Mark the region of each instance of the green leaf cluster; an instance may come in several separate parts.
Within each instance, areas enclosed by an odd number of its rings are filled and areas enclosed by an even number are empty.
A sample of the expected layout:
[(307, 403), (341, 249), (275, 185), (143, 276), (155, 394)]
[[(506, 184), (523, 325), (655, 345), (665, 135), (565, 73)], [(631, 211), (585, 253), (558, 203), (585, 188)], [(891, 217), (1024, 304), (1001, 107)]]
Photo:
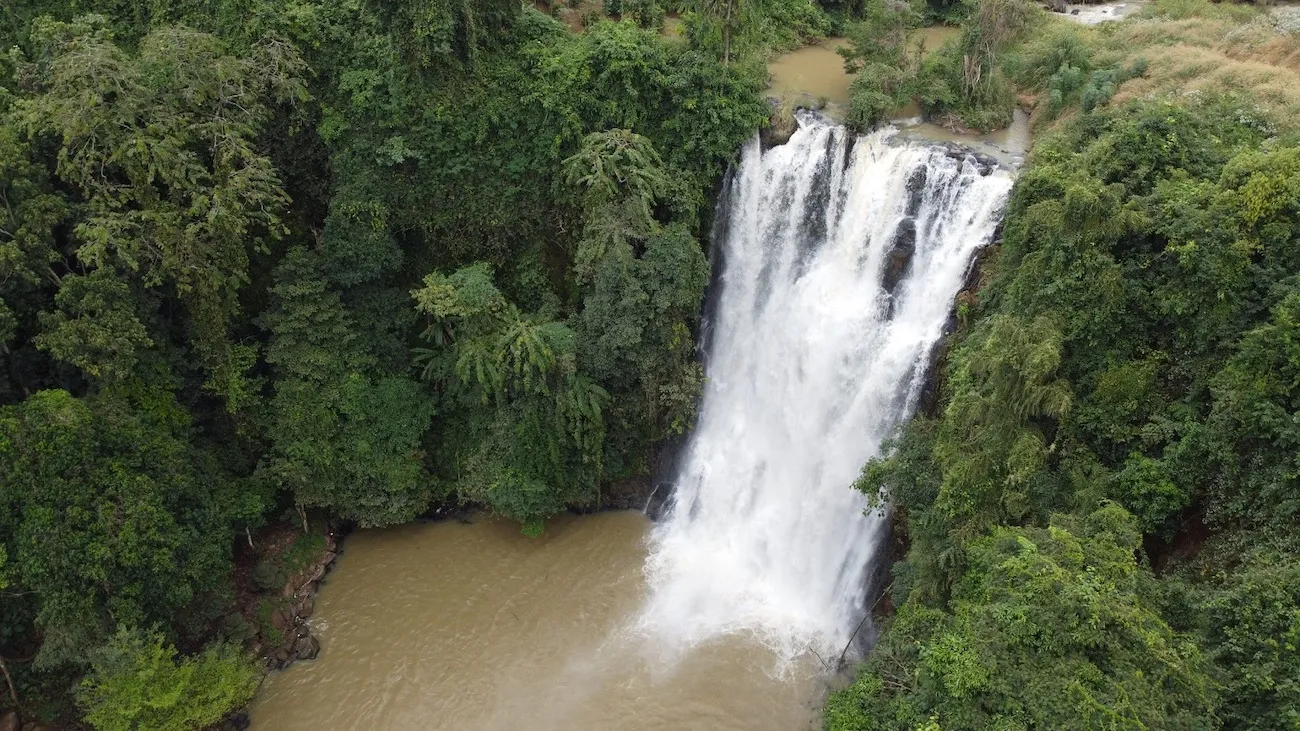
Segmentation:
[(241, 707), (250, 700), (258, 684), (260, 674), (236, 646), (222, 643), (212, 644), (195, 657), (177, 658), (177, 651), (159, 633), (134, 630), (123, 627), (94, 655), (91, 671), (78, 687), (78, 702), (86, 711), (86, 721), (98, 731), (132, 731), (146, 728), (161, 731), (187, 731), (207, 727), (220, 721), (230, 712)]

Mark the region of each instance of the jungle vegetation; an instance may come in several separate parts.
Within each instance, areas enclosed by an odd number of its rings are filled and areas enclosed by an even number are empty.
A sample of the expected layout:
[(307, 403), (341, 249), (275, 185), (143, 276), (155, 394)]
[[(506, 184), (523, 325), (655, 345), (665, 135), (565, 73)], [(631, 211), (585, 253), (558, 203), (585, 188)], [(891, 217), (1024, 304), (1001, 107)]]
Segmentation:
[[(905, 425), (884, 455), (866, 466), (857, 487), (893, 506), (898, 552), (880, 641), (849, 687), (831, 695), (824, 718), (827, 729), (1294, 729), (1300, 721), (1300, 547), (1296, 539), (1300, 389), (1300, 138), (1297, 134), (1300, 42), (1257, 8), (1160, 1), (1138, 18), (1093, 29), (1033, 17), (996, 49), (998, 83), (1037, 101), (1032, 117), (1041, 134), (1007, 204), (1002, 234), (975, 287), (959, 297), (956, 330), (946, 348), (938, 403)], [(912, 89), (925, 89), (926, 66), (963, 51), (989, 5), (982, 5), (954, 45), (922, 60)], [(994, 104), (957, 98), (953, 113), (977, 119)]]
[[(198, 729), (248, 702), (258, 675), (240, 647), (267, 613), (235, 591), (236, 551), (268, 525), (337, 521), (376, 527), (408, 521), (437, 505), (473, 504), (510, 517), (534, 534), (558, 511), (598, 508), (609, 485), (646, 475), (658, 445), (690, 428), (702, 375), (694, 347), (708, 268), (704, 245), (715, 188), (731, 157), (769, 116), (762, 94), (765, 49), (796, 46), (828, 29), (826, 12), (806, 0), (663, 8), (652, 2), (588, 11), (575, 28), (572, 7), (522, 6), (515, 0), (178, 0), (174, 2), (17, 0), (0, 8), (0, 652), (4, 670), (0, 711), (103, 729)], [(253, 574), (259, 588), (277, 592), (288, 567), (264, 561)], [(684, 34), (660, 33), (666, 9), (683, 16)]]
[[(852, 40), (845, 59), (859, 71), (850, 123), (865, 128), (910, 98), (935, 118), (984, 129), (1004, 122), (1019, 94), (1035, 94), (1045, 134), (1008, 207), (1004, 240), (980, 290), (963, 296), (939, 408), (906, 426), (886, 458), (868, 466), (860, 487), (893, 503), (909, 549), (891, 588), (897, 611), (855, 684), (828, 702), (830, 728), (1290, 728), (1300, 716), (1295, 521), (1294, 357), (1297, 188), (1295, 51), (1251, 10), (1163, 0), (1147, 21), (1088, 31), (1047, 24), (1037, 9), (1012, 0), (916, 5), (857, 0), (588, 1), (520, 6), (510, 0), (14, 0), (0, 7), (0, 686), (0, 711), (100, 729), (200, 729), (248, 702), (259, 673), (241, 646), (258, 614), (237, 595), (236, 547), (269, 526), (331, 519), (373, 527), (409, 521), (436, 505), (471, 504), (511, 517), (533, 535), (558, 511), (599, 508), (613, 485), (646, 475), (660, 445), (690, 428), (703, 375), (695, 354), (713, 195), (729, 160), (771, 114), (763, 95), (766, 54), (840, 31)], [(918, 54), (905, 34), (937, 18), (963, 27), (957, 43)], [(270, 590), (283, 567), (259, 565), (254, 578)]]

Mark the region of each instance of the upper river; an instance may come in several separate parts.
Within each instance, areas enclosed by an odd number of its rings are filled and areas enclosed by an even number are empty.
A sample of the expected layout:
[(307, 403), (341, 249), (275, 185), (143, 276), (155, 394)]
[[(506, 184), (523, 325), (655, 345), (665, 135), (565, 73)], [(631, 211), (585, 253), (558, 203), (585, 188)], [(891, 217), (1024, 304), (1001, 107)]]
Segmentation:
[(635, 511), (553, 519), (541, 539), (523, 537), (517, 524), (485, 518), (465, 524), (453, 521), (360, 532), (347, 538), (343, 555), (320, 592), (313, 624), (324, 645), (319, 658), (268, 676), (251, 709), (254, 731), (457, 729), (604, 730), (608, 729), (795, 730), (812, 727), (819, 695), (814, 670), (821, 664), (812, 656), (773, 676), (775, 658), (763, 645), (740, 634), (724, 637), (689, 652), (679, 663), (660, 657), (626, 626), (646, 597), (644, 570), (650, 521)]

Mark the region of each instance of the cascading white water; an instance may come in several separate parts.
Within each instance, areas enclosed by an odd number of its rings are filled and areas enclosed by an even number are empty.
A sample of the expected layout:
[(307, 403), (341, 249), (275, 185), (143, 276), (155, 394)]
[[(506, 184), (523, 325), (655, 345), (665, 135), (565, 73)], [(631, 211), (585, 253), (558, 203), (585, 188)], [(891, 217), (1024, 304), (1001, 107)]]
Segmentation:
[(814, 649), (824, 656), (846, 645), (859, 620), (884, 518), (865, 515), (866, 498), (849, 486), (917, 401), (932, 348), (939, 339), (974, 252), (992, 237), (1012, 179), (1003, 171), (983, 175), (975, 162), (952, 159), (942, 148), (892, 139), (890, 129), (857, 138), (814, 114), (800, 112), (800, 128), (787, 144), (762, 152), (757, 137), (748, 144), (719, 209), (720, 286), (715, 288), (706, 363), (707, 382), (696, 430), (681, 460), (671, 510), (654, 532), (647, 568), (650, 592), (640, 623), (662, 643), (682, 649), (730, 632), (754, 632), (786, 659)]

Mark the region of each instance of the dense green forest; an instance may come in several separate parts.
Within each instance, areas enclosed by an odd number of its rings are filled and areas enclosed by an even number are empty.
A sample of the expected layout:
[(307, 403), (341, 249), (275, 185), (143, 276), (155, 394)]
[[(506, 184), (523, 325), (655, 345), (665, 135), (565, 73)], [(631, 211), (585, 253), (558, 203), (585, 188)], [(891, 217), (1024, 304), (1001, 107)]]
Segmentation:
[[(1277, 30), (1269, 16), (1253, 8), (1161, 1), (1140, 20), (1089, 30), (1027, 18), (1004, 24), (1001, 41), (983, 47), (994, 64), (983, 77), (996, 92), (951, 108), (977, 126), (1006, 106), (992, 101), (1016, 91), (1037, 96), (1034, 118), (1043, 133), (1013, 191), (1000, 244), (982, 268), (980, 283), (957, 302), (958, 327), (943, 364), (940, 400), (905, 426), (884, 457), (868, 464), (857, 487), (893, 505), (904, 558), (894, 565), (890, 596), (896, 609), (853, 685), (832, 695), (825, 712), (828, 729), (1300, 729), (1300, 462), (1300, 114), (1300, 38)], [(986, 2), (959, 42), (936, 55), (958, 54), (985, 28)], [(929, 60), (912, 69), (905, 93), (926, 98)]]
[[(905, 552), (889, 593), (897, 609), (855, 683), (828, 701), (829, 729), (1300, 728), (1300, 545), (1291, 533), (1298, 511), (1300, 218), (1300, 40), (1277, 33), (1257, 9), (1160, 0), (1144, 21), (1094, 30), (1064, 27), (1024, 0), (918, 4), (880, 0), (715, 0), (662, 6), (654, 0), (577, 0), (521, 6), (511, 0), (15, 0), (0, 8), (0, 685), (0, 712), (99, 729), (202, 729), (249, 700), (261, 673), (244, 650), (268, 615), (240, 584), (237, 548), (275, 525), (396, 525), (448, 504), (482, 505), (535, 534), (559, 511), (599, 508), (613, 485), (644, 477), (662, 444), (690, 428), (703, 375), (695, 354), (713, 200), (726, 164), (772, 113), (763, 93), (768, 55), (838, 31), (850, 39), (844, 60), (857, 73), (848, 123), (865, 130), (911, 99), (932, 119), (983, 130), (1004, 125), (1019, 98), (1033, 97), (1043, 137), (1015, 189), (1001, 244), (977, 290), (962, 294), (939, 406), (910, 423), (858, 486), (893, 503)], [(920, 24), (960, 24), (958, 40), (924, 52), (908, 39)], [(255, 586), (272, 590), (284, 567), (257, 565)]]
[[(565, 508), (597, 508), (609, 484), (646, 474), (657, 444), (689, 428), (702, 375), (693, 348), (708, 268), (703, 241), (715, 188), (731, 156), (766, 120), (762, 50), (796, 46), (826, 30), (826, 15), (806, 0), (785, 0), (759, 14), (709, 6), (687, 14), (684, 34), (661, 34), (666, 9), (646, 2), (606, 18), (598, 8), (521, 6), (513, 0), (82, 2), (78, 0), (20, 0), (0, 8), (0, 386), (0, 711), (109, 729), (198, 729), (248, 700), (258, 675), (238, 647), (269, 613), (243, 605), (234, 578), (237, 546), (272, 524), (317, 525), (326, 518), (372, 527), (409, 521), (434, 506), (470, 502), (518, 520), (530, 534)], [(258, 565), (258, 585), (272, 590), (279, 567)]]

